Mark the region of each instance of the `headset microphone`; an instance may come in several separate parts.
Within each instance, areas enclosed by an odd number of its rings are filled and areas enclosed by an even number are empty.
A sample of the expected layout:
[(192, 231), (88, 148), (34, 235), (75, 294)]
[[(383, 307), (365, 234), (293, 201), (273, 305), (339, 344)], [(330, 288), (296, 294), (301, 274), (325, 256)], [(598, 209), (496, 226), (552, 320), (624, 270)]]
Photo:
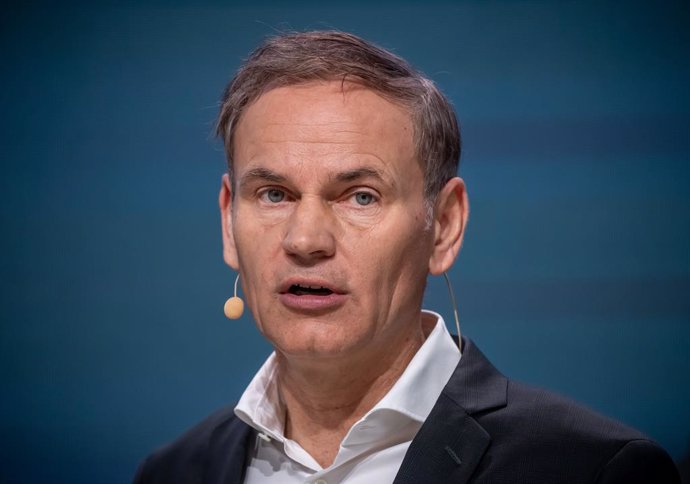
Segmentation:
[(451, 300), (455, 322), (457, 332), (458, 342), (459, 347), (461, 347), (461, 336), (459, 320), (458, 311), (453, 289), (447, 272), (443, 273), (447, 285)]
[(238, 274), (235, 281), (234, 288), (234, 296), (228, 299), (224, 306), (224, 313), (226, 317), (233, 320), (238, 319), (242, 316), (244, 308), (244, 303), (242, 299), (237, 296), (237, 287), (240, 275)]

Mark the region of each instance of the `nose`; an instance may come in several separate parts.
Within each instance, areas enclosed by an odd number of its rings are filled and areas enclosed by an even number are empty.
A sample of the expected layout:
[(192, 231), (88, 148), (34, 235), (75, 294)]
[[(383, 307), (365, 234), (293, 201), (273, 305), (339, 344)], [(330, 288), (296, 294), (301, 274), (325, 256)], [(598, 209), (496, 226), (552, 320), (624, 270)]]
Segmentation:
[(324, 202), (320, 199), (303, 197), (297, 204), (287, 223), (287, 227), (283, 242), (283, 248), (287, 254), (305, 264), (314, 263), (333, 256), (335, 252), (336, 240), (334, 236), (332, 215)]

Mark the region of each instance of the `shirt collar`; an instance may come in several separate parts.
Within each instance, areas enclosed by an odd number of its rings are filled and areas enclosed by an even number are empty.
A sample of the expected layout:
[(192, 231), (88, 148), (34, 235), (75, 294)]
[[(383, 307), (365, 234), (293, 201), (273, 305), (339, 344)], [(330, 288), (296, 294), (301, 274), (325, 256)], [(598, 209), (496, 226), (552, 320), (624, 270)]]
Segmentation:
[(279, 441), (284, 441), (284, 432), (285, 411), (277, 387), (277, 379), (276, 375), (277, 369), (276, 355), (274, 351), (264, 363), (250, 383), (244, 392), (234, 410), (238, 418), (257, 430)]
[(412, 359), (401, 376), (389, 391), (372, 409), (367, 415), (371, 415), (380, 410), (390, 410), (398, 412), (421, 423), (425, 421), (460, 360), (461, 355), (459, 349), (449, 334), (442, 316), (434, 312), (423, 311), (427, 314), (434, 316), (437, 320), (433, 329), (423, 344)]
[[(432, 311), (422, 311), (436, 318), (436, 324), (401, 376), (389, 391), (355, 426), (365, 422), (370, 426), (378, 427), (379, 436), (391, 420), (386, 416), (392, 411), (416, 422), (421, 423), (427, 418), (440, 394), (454, 371), (461, 357), (459, 350), (450, 336), (442, 316)], [(249, 384), (235, 408), (235, 414), (248, 425), (276, 440), (285, 442), (284, 432), (285, 410), (279, 396), (276, 378), (277, 363), (275, 353), (272, 353)], [(344, 446), (353, 432), (350, 432), (343, 442)], [(400, 425), (399, 419), (395, 419), (396, 426)]]

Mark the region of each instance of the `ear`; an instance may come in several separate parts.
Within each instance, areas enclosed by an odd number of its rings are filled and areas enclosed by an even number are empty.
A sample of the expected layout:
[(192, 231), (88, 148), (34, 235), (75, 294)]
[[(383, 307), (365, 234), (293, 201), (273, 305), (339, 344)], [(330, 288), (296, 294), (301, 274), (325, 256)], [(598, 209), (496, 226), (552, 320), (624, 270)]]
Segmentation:
[(452, 265), (460, 250), (469, 214), (469, 204), (465, 185), (462, 179), (455, 177), (448, 181), (439, 194), (434, 209), (434, 246), (429, 262), (429, 272), (434, 275), (440, 275), (449, 269)]
[(233, 230), (232, 201), (232, 188), (230, 179), (228, 174), (224, 174), (222, 178), (221, 187), (219, 195), (219, 204), (221, 216), (221, 222), (223, 249), (223, 257), (225, 262), (237, 272), (239, 269), (238, 259)]

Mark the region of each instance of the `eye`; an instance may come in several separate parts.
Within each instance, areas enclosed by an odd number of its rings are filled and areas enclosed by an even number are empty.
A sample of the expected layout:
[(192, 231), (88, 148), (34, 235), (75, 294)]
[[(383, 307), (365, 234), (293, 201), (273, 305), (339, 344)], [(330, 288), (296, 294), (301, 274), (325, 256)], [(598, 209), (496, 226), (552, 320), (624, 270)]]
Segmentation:
[(266, 190), (261, 194), (261, 198), (271, 203), (279, 203), (284, 201), (286, 195), (284, 191), (276, 188), (271, 188)]
[(354, 194), (354, 199), (358, 205), (365, 206), (369, 205), (375, 201), (374, 195), (368, 192), (358, 192)]

